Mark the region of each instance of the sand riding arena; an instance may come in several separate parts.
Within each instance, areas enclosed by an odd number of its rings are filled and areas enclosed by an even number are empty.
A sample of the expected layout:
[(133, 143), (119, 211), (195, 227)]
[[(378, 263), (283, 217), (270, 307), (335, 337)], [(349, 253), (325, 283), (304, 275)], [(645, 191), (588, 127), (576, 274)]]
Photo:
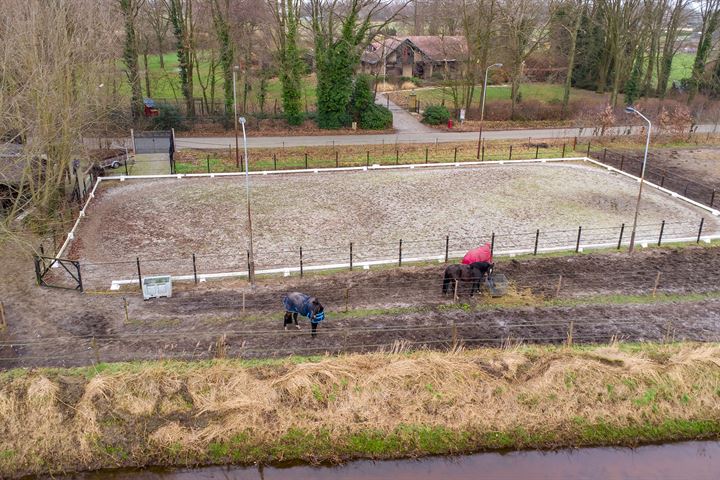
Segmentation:
[[(628, 243), (638, 188), (638, 179), (587, 159), (552, 160), (495, 162), (386, 168), (335, 169), (277, 173), (254, 172), (250, 177), (255, 261), (257, 271), (282, 273), (335, 268), (366, 268), (372, 264), (452, 259), (480, 243), (493, 240), (496, 254), (592, 248)], [(136, 287), (138, 275), (168, 274), (182, 280), (246, 275), (248, 245), (245, 176), (216, 174), (114, 178), (100, 181), (82, 213), (62, 256), (80, 262), (85, 290)], [(651, 184), (644, 190), (637, 237), (640, 244), (715, 238), (720, 232), (719, 212)]]

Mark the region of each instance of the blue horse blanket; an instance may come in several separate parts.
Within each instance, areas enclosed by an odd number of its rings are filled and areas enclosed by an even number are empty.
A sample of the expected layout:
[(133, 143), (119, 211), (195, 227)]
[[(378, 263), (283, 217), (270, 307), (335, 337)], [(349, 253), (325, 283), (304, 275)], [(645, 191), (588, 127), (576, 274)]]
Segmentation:
[(283, 303), (286, 311), (296, 313), (309, 318), (312, 323), (318, 323), (325, 319), (324, 311), (314, 312), (313, 309), (313, 303), (319, 304), (314, 297), (298, 292), (293, 292), (283, 296)]

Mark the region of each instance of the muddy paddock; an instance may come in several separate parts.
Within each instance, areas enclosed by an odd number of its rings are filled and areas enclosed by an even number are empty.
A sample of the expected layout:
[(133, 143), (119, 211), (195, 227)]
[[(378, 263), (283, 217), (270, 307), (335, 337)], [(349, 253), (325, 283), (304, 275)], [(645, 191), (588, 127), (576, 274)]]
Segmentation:
[[(511, 280), (511, 295), (496, 300), (485, 296), (469, 298), (461, 290), (459, 302), (441, 293), (442, 265), (358, 271), (317, 276), (264, 278), (253, 291), (245, 282), (210, 282), (203, 284), (177, 284), (173, 298), (143, 301), (136, 289), (114, 294), (83, 294), (35, 287), (20, 263), (14, 271), (16, 282), (3, 290), (8, 329), (0, 338), (0, 368), (37, 365), (81, 365), (99, 361), (169, 358), (208, 358), (223, 354), (250, 358), (316, 354), (396, 348), (398, 343), (411, 348), (446, 348), (455, 342), (470, 346), (522, 342), (559, 343), (566, 339), (570, 328), (576, 342), (606, 342), (612, 339), (639, 341), (678, 339), (720, 341), (720, 299), (717, 295), (720, 282), (720, 251), (714, 247), (639, 251), (631, 257), (625, 253), (514, 260), (498, 259), (497, 269)], [(316, 295), (329, 312), (315, 339), (310, 338), (307, 319), (299, 331), (282, 331), (282, 294), (295, 289)], [(625, 295), (649, 295), (655, 290), (659, 301), (635, 302), (614, 297)]]

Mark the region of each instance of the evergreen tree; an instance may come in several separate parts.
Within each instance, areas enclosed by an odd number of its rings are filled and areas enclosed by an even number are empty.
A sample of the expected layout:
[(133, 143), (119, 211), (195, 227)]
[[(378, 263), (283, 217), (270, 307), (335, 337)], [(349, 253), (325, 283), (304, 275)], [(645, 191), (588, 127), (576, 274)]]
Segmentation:
[(629, 78), (625, 85), (624, 93), (625, 95), (625, 104), (629, 106), (633, 105), (640, 95), (642, 76), (642, 69), (643, 59), (642, 54), (640, 51), (634, 60), (634, 64)]

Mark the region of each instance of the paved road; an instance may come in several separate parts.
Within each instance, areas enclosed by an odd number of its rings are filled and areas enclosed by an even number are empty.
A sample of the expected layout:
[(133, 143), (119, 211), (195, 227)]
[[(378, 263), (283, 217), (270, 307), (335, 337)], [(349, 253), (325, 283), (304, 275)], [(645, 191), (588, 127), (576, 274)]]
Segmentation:
[(432, 128), (422, 123), (421, 123), (417, 117), (410, 113), (405, 109), (397, 105), (388, 99), (384, 94), (380, 93), (376, 99), (376, 103), (388, 107), (393, 115), (393, 126), (398, 134), (431, 134), (437, 131)]
[[(477, 141), (479, 132), (443, 132), (434, 130), (428, 133), (424, 132), (416, 133), (399, 132), (395, 134), (363, 135), (288, 136), (282, 137), (248, 137), (248, 148), (260, 148), (312, 146), (349, 145), (389, 144), (401, 143), (458, 142)], [(590, 137), (597, 133), (593, 128), (553, 128), (549, 129), (525, 129), (484, 131), (483, 138), (487, 140), (514, 140), (537, 139), (550, 139), (580, 137)], [(231, 137), (188, 137), (176, 139), (176, 147), (181, 148), (227, 149), (235, 140)], [(632, 133), (637, 134), (641, 133), (641, 127), (614, 127), (606, 130), (605, 134), (609, 136), (626, 134), (629, 128), (632, 128)], [(698, 125), (696, 132), (700, 133), (713, 132), (717, 127), (713, 125)]]

